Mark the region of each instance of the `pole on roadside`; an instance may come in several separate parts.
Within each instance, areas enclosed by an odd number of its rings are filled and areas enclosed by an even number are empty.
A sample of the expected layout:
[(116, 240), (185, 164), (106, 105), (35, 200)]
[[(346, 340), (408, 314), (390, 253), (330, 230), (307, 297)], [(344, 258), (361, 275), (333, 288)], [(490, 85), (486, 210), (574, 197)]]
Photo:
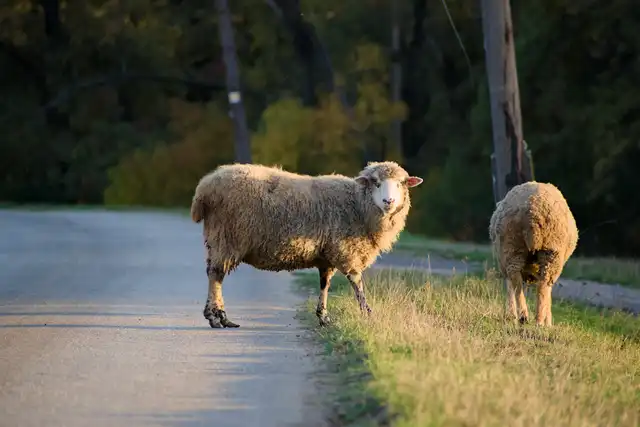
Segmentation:
[(496, 202), (502, 199), (513, 186), (534, 179), (530, 153), (525, 147), (523, 137), (519, 90), (510, 4), (509, 0), (481, 0), (486, 68), (490, 95), (490, 99), (495, 167), (494, 173), (495, 181), (495, 197)]
[[(533, 168), (530, 151), (526, 147), (523, 137), (519, 90), (510, 2), (509, 0), (481, 0), (486, 70), (489, 90), (493, 140), (493, 152), (491, 160), (494, 200), (495, 204), (503, 199), (510, 189), (521, 183), (533, 180)], [(506, 291), (506, 280), (504, 284)]]

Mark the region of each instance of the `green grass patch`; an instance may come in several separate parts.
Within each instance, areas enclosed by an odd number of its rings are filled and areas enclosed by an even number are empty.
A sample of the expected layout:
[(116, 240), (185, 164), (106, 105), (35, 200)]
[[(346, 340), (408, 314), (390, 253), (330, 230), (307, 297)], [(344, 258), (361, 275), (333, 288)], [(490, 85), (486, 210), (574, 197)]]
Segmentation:
[[(325, 388), (323, 398), (327, 407), (331, 409), (328, 414), (330, 425), (351, 426), (389, 426), (392, 418), (385, 403), (370, 386), (374, 380), (367, 363), (368, 356), (364, 343), (357, 330), (345, 328), (317, 328), (318, 322), (315, 312), (319, 278), (317, 273), (296, 273), (296, 284), (313, 295), (308, 300), (300, 318), (307, 327), (316, 331), (318, 340), (322, 344), (327, 363), (323, 367), (323, 381), (330, 386)], [(335, 276), (332, 281), (331, 292), (344, 295), (352, 289), (345, 276)]]
[[(604, 283), (618, 284), (630, 287), (640, 288), (640, 261), (632, 259), (623, 259), (611, 257), (587, 258), (574, 256), (566, 263), (562, 277), (577, 280), (586, 280)], [(485, 264), (490, 267), (495, 266), (491, 249), (489, 245), (484, 244), (441, 241), (403, 232), (394, 249), (408, 252), (421, 257), (433, 254), (449, 259), (461, 260), (471, 263)]]
[[(389, 426), (392, 418), (383, 400), (376, 395), (370, 386), (375, 381), (367, 364), (368, 355), (365, 350), (364, 342), (359, 338), (357, 331), (337, 328), (316, 328), (318, 341), (322, 343), (326, 362), (322, 367), (321, 380), (324, 385), (322, 392), (323, 404), (331, 410), (326, 412), (330, 425), (343, 426)], [(299, 318), (307, 327), (314, 329), (317, 325), (314, 302), (308, 301), (306, 309)]]
[[(318, 282), (318, 273), (300, 273), (296, 275), (299, 285), (313, 290), (308, 305), (308, 321), (317, 331), (347, 397), (345, 401), (335, 400), (340, 413), (345, 414), (340, 425), (362, 425), (390, 423), (395, 426), (464, 426), (531, 425), (578, 426), (595, 425), (638, 426), (640, 418), (640, 319), (622, 312), (599, 309), (557, 300), (553, 300), (554, 327), (538, 328), (533, 324), (522, 327), (503, 321), (504, 305), (501, 282), (489, 274), (486, 278), (463, 276), (448, 278), (429, 276), (423, 271), (375, 270), (367, 274), (367, 299), (373, 310), (373, 316), (361, 316), (350, 286), (342, 276), (333, 278), (328, 310), (333, 322), (328, 328), (319, 328), (314, 315)], [(531, 312), (535, 314), (535, 298), (529, 298)], [(360, 379), (354, 384), (351, 372), (359, 372)], [(360, 406), (353, 402), (370, 402)]]
[(454, 242), (432, 239), (416, 235), (403, 231), (394, 249), (410, 252), (417, 256), (425, 256), (429, 254), (435, 254), (444, 258), (450, 259), (463, 260), (467, 262), (488, 263), (492, 263), (492, 253), (490, 247), (487, 245), (472, 243)]
[(578, 280), (589, 280), (604, 283), (611, 283), (623, 285), (640, 289), (640, 261), (631, 259), (605, 258), (591, 258), (571, 257), (567, 263), (563, 271), (563, 277), (572, 278)]

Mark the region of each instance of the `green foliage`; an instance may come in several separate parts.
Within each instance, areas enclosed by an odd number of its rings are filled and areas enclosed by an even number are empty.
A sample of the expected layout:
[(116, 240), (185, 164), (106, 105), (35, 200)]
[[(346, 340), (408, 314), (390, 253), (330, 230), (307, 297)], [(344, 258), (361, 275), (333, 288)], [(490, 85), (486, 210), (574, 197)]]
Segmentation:
[(323, 101), (318, 109), (303, 107), (299, 100), (288, 98), (271, 105), (265, 111), (262, 118), (262, 130), (253, 139), (252, 145), (256, 163), (279, 164), (287, 169), (314, 173), (335, 170), (357, 172), (358, 158), (352, 155), (358, 149), (356, 141), (349, 138), (349, 122), (337, 99), (332, 97)]
[[(414, 205), (415, 209), (409, 219), (408, 228), (420, 230), (436, 237), (444, 237), (462, 241), (484, 240), (488, 228), (487, 211), (490, 215), (493, 204), (491, 188), (486, 185), (491, 182), (491, 176), (485, 159), (473, 159), (473, 154), (453, 151), (449, 156), (442, 167), (433, 168), (422, 185), (425, 186), (419, 192), (415, 192)], [(461, 205), (460, 200), (464, 200), (469, 207)]]
[(335, 94), (321, 98), (318, 108), (304, 107), (298, 98), (286, 97), (268, 106), (262, 115), (259, 131), (252, 137), (252, 149), (255, 163), (278, 164), (288, 169), (313, 174), (337, 171), (346, 174), (356, 174), (361, 166), (361, 150), (365, 143), (371, 148), (379, 150), (385, 159), (393, 159), (394, 154), (390, 147), (389, 127), (394, 119), (402, 119), (405, 114), (405, 105), (391, 102), (385, 84), (388, 65), (380, 47), (372, 44), (357, 45), (351, 60), (351, 69), (360, 74), (357, 86), (357, 98), (352, 119)]
[[(398, 58), (402, 67), (402, 103), (390, 103), (391, 1), (383, 0), (352, 2), (301, 0), (303, 25), (288, 23), (269, 5), (288, 1), (240, 0), (231, 4), (241, 79), (255, 162), (282, 164), (287, 169), (308, 173), (355, 173), (368, 160), (396, 159), (426, 182), (414, 190), (414, 207), (408, 225), (411, 231), (456, 239), (487, 240), (487, 223), (493, 207), (490, 161), (492, 137), (479, 2), (448, 2), (448, 9), (465, 47), (466, 58), (441, 2), (405, 1), (398, 3), (401, 46)], [(225, 68), (221, 56), (216, 9), (211, 1), (134, 1), (46, 2), (8, 0), (0, 5), (0, 199), (14, 202), (97, 203), (106, 195), (109, 203), (185, 203), (187, 190), (197, 175), (223, 161), (232, 161), (232, 133), (226, 113)], [(631, 0), (594, 1), (512, 2), (525, 140), (533, 152), (537, 180), (555, 182), (567, 197), (582, 232), (578, 252), (632, 256), (640, 249), (640, 205), (635, 195), (640, 157), (640, 95), (636, 79), (640, 66), (634, 55), (640, 48), (637, 7)], [(336, 93), (318, 95), (317, 106), (309, 101), (313, 83), (329, 79), (317, 60), (326, 54), (334, 73)], [(392, 143), (391, 124), (402, 120), (402, 151)], [(60, 4), (58, 20), (42, 6)], [(307, 28), (323, 45), (299, 36)], [(177, 105), (193, 118), (178, 120)]]
[(202, 106), (186, 103), (176, 99), (171, 104), (171, 119), (169, 127), (174, 135), (170, 143), (158, 143), (152, 148), (136, 150), (122, 159), (109, 173), (111, 183), (105, 191), (104, 199), (106, 204), (122, 205), (185, 206), (190, 204), (194, 189), (200, 178), (220, 164), (233, 161), (232, 125), (227, 115), (214, 104)]

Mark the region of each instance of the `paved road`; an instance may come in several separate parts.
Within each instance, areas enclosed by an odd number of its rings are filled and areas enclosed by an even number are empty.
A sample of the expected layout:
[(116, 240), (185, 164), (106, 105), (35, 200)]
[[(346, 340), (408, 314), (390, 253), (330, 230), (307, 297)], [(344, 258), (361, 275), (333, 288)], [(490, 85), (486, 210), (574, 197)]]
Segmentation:
[(172, 214), (94, 211), (40, 212), (0, 211), (0, 426), (212, 426), (320, 426), (321, 413), (314, 403), (313, 363), (302, 331), (294, 318), (296, 305), (301, 300), (290, 291), (290, 275), (261, 272), (243, 266), (226, 280), (224, 291), (229, 317), (242, 325), (239, 329), (211, 330), (201, 314), (207, 290), (200, 226)]

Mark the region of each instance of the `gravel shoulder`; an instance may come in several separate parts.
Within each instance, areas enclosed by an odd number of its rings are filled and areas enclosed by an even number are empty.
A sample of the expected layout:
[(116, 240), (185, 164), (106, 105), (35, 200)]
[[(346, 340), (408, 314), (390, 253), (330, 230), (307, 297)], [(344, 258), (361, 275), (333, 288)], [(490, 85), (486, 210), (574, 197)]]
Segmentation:
[[(590, 281), (566, 279), (561, 277), (552, 292), (553, 297), (582, 302), (597, 306), (613, 308), (640, 314), (640, 290), (629, 288), (614, 284), (606, 284)], [(378, 268), (403, 268), (429, 270), (435, 274), (448, 275), (477, 271), (483, 268), (477, 264), (465, 263), (461, 261), (445, 259), (437, 256), (431, 256), (427, 258), (422, 258), (400, 251), (395, 251), (381, 256), (373, 267)]]

